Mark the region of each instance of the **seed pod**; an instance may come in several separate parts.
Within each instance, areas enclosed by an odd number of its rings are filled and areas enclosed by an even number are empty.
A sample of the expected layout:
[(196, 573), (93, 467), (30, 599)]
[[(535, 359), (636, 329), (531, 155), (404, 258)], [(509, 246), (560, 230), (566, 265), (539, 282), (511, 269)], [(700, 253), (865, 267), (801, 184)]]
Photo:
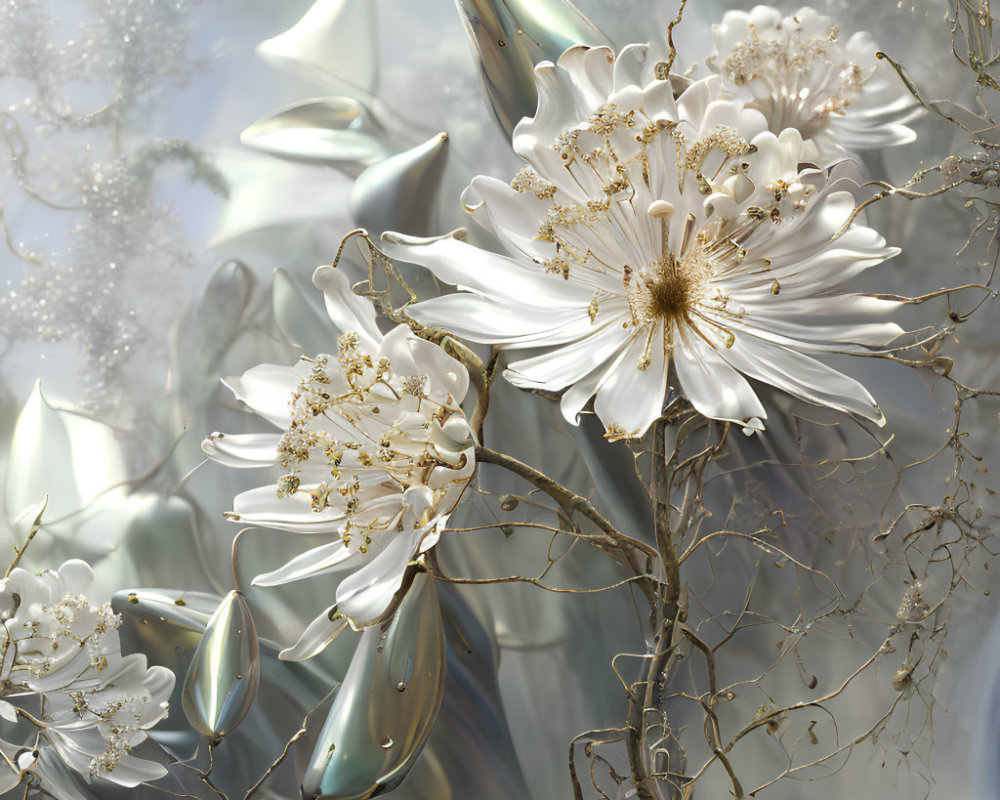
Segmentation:
[(435, 582), (424, 575), (418, 575), (391, 621), (365, 630), (312, 754), (302, 782), (302, 797), (308, 800), (356, 800), (373, 797), (394, 788), (403, 780), (424, 746), (441, 706), (445, 677), (445, 654), (443, 626)]
[(232, 731), (241, 722), (252, 707), (258, 688), (260, 667), (258, 639), (250, 611), (242, 592), (234, 590), (228, 593), (210, 619), (187, 672), (182, 692), (182, 706), (188, 720), (194, 728), (204, 735), (217, 739)]

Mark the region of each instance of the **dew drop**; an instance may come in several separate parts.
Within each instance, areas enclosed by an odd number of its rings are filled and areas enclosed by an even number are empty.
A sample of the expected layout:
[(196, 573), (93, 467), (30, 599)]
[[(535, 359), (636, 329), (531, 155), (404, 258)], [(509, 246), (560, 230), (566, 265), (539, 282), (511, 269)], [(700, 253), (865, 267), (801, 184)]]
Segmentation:
[(394, 743), (391, 737), (386, 735), (381, 738), (380, 742), (380, 746), (384, 749), (388, 750), (392, 747)]

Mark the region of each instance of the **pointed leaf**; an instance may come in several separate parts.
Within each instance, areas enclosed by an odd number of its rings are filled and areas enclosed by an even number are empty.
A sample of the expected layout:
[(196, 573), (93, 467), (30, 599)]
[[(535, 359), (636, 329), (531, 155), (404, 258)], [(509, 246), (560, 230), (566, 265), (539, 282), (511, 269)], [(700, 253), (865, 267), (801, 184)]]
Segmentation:
[(430, 233), (431, 213), (434, 206), (433, 202), (442, 177), (447, 158), (447, 133), (440, 133), (420, 145), (385, 160), (362, 173), (352, 188), (350, 199), (351, 214), (357, 224), (372, 231), (381, 232), (390, 229), (413, 235), (426, 235)]
[(378, 45), (376, 35), (377, 24), (374, 0), (317, 0), (294, 26), (278, 36), (262, 42), (257, 48), (258, 54), (279, 66), (288, 68), (305, 78), (327, 85), (332, 83), (351, 86), (367, 94), (375, 92), (378, 76)]
[(610, 44), (610, 40), (567, 0), (457, 0), (479, 65), (487, 95), (497, 120), (509, 138), (519, 119), (535, 114), (537, 98), (533, 68), (539, 61), (548, 60), (555, 62), (565, 49), (575, 44), (600, 45)]
[(311, 163), (334, 166), (356, 165), (362, 167), (370, 166), (389, 156), (391, 152), (381, 140), (382, 128), (370, 118), (364, 106), (352, 98), (335, 97), (315, 99), (286, 106), (264, 116), (243, 131), (240, 138), (244, 144), (271, 155)]

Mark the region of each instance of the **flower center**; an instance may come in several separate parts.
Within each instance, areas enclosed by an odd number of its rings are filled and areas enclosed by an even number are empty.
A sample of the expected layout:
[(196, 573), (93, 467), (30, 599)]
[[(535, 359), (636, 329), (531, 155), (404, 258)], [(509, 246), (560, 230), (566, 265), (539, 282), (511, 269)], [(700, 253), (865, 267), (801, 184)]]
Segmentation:
[(691, 301), (693, 292), (690, 277), (684, 268), (685, 264), (677, 259), (673, 254), (667, 252), (661, 260), (659, 273), (646, 285), (649, 296), (649, 310), (653, 316), (671, 321), (686, 317)]

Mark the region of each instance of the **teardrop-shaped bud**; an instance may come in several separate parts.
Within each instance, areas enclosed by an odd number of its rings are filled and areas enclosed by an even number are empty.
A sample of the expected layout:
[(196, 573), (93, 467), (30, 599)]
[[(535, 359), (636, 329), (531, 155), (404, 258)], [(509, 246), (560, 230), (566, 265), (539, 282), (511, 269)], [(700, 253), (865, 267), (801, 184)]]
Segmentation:
[(259, 647), (255, 626), (245, 597), (241, 592), (234, 590), (229, 592), (210, 619), (187, 672), (182, 693), (182, 706), (188, 720), (194, 728), (204, 735), (215, 738), (226, 735), (242, 721), (252, 706), (257, 692), (260, 670)]
[(350, 210), (356, 224), (374, 232), (394, 230), (413, 235), (426, 235), (430, 233), (433, 202), (442, 178), (447, 157), (448, 134), (440, 133), (419, 145), (389, 158), (365, 170), (353, 185), (350, 198)]
[(417, 575), (394, 617), (389, 622), (365, 630), (313, 752), (302, 782), (302, 796), (308, 800), (357, 800), (374, 797), (399, 785), (423, 748), (441, 705), (445, 679), (444, 633), (435, 582), (424, 575)]
[(555, 62), (565, 49), (575, 44), (584, 44), (594, 46), (611, 44), (610, 40), (567, 0), (456, 0), (478, 61), (488, 98), (498, 122), (509, 138), (512, 134), (514, 127), (521, 118), (535, 114), (537, 97), (533, 68), (539, 61), (548, 60)]

